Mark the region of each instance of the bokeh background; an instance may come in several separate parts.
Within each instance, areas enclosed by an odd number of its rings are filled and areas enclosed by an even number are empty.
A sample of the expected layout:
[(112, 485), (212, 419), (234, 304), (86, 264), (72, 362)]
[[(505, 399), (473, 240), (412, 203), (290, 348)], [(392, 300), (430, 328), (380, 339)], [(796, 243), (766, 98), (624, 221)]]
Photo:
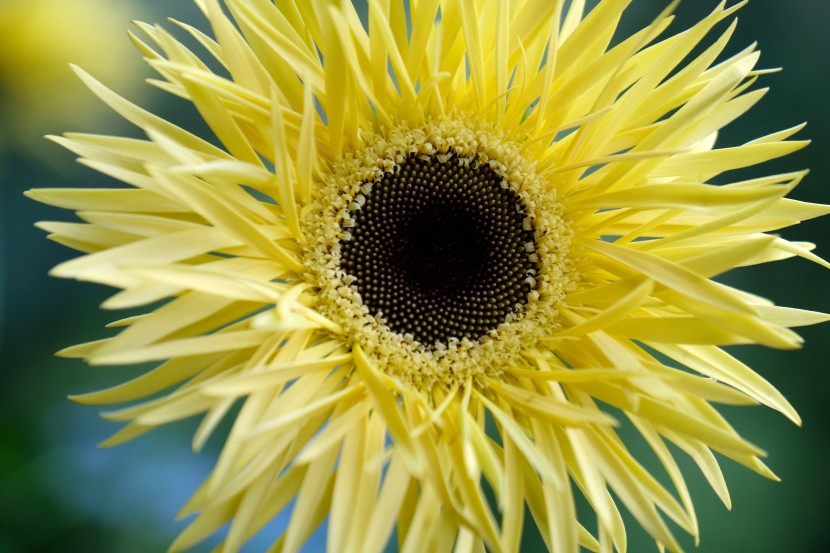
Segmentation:
[[(0, 553), (142, 553), (163, 551), (187, 522), (174, 520), (177, 511), (209, 471), (221, 442), (217, 440), (196, 456), (189, 447), (194, 421), (167, 427), (112, 450), (95, 447), (117, 428), (98, 417), (95, 409), (70, 403), (66, 394), (90, 391), (136, 375), (140, 368), (87, 368), (80, 362), (52, 357), (62, 347), (107, 336), (104, 324), (131, 313), (104, 313), (95, 308), (112, 292), (101, 287), (49, 278), (48, 269), (74, 254), (49, 240), (32, 225), (39, 220), (69, 220), (71, 215), (26, 200), (21, 193), (32, 187), (107, 186), (107, 180), (75, 163), (72, 156), (41, 136), (70, 130), (138, 136), (136, 130), (99, 108), (93, 96), (83, 91), (66, 63), (78, 63), (134, 101), (189, 128), (205, 131), (192, 108), (142, 83), (152, 74), (131, 48), (126, 32), (132, 19), (163, 23), (170, 16), (204, 28), (206, 24), (190, 0), (0, 0)], [(738, 355), (776, 384), (799, 410), (805, 422), (801, 429), (763, 407), (722, 409), (744, 435), (769, 451), (768, 463), (784, 482), (772, 483), (724, 459), (723, 466), (733, 498), (732, 513), (727, 511), (692, 464), (681, 457), (699, 513), (702, 539), (697, 549), (691, 538), (682, 535), (684, 548), (702, 552), (823, 553), (830, 550), (827, 520), (830, 515), (830, 401), (830, 325), (802, 329), (807, 345), (798, 352), (780, 352), (751, 347), (739, 348)], [(800, 137), (813, 139), (811, 148), (747, 173), (751, 175), (811, 167), (812, 173), (792, 196), (803, 201), (830, 202), (830, 32), (830, 4), (825, 0), (753, 0), (739, 12), (740, 23), (728, 54), (759, 41), (763, 67), (785, 67), (783, 72), (764, 76), (757, 86), (773, 88), (760, 105), (722, 134), (720, 144), (734, 144), (806, 121), (810, 122)], [(787, 305), (830, 312), (830, 273), (801, 259), (729, 274), (728, 281)], [(830, 258), (829, 217), (784, 230), (786, 238), (818, 242), (818, 254)], [(624, 36), (664, 9), (668, 0), (635, 0), (618, 36)], [(714, 7), (716, 0), (684, 0), (672, 31), (689, 26)], [(629, 524), (630, 552), (657, 551), (654, 545), (635, 524)], [(264, 551), (283, 520), (276, 520), (245, 551)], [(542, 540), (529, 529), (522, 550), (543, 551)], [(322, 551), (322, 530), (307, 544), (306, 551)], [(211, 552), (215, 540), (197, 551)]]

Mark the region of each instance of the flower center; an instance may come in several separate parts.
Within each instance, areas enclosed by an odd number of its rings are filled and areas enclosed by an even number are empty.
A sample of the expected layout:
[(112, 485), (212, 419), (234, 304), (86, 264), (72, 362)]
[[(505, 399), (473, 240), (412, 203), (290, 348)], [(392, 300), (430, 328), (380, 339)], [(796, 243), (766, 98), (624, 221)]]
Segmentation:
[(550, 178), (535, 162), (533, 147), (488, 125), (460, 117), (436, 119), (360, 133), (360, 140), (322, 171), (312, 202), (302, 213), (303, 232), (309, 239), (303, 251), (307, 282), (318, 291), (314, 309), (339, 326), (347, 343), (358, 344), (379, 370), (425, 392), (438, 385), (447, 389), (473, 381), (481, 375), (498, 376), (509, 366), (522, 365), (524, 353), (559, 328), (559, 306), (577, 273), (568, 257), (571, 233)]
[(365, 183), (352, 205), (352, 211), (341, 246), (341, 268), (356, 279), (353, 284), (370, 313), (383, 320), (393, 332), (408, 335), (423, 345), (445, 344), (452, 338), (476, 341), (498, 327), (508, 315), (527, 303), (536, 271), (534, 229), (518, 195), (510, 189), (505, 179), (487, 165), (480, 165), (449, 154), (411, 155), (376, 182)]

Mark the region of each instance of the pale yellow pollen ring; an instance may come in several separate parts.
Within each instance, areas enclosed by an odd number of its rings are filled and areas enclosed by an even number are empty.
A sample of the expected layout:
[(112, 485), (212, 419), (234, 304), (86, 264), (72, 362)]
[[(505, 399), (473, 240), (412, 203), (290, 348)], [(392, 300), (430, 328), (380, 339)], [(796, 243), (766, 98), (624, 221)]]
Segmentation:
[(360, 144), (331, 165), (319, 183), (314, 201), (303, 220), (305, 235), (312, 237), (305, 253), (310, 282), (319, 290), (318, 310), (345, 329), (352, 343), (360, 344), (379, 369), (418, 388), (451, 387), (483, 375), (492, 376), (521, 361), (521, 352), (559, 328), (557, 307), (576, 278), (568, 261), (571, 233), (562, 216), (553, 185), (522, 155), (521, 146), (504, 137), (500, 132), (463, 118), (449, 118), (413, 127), (404, 123), (381, 134), (363, 133)]

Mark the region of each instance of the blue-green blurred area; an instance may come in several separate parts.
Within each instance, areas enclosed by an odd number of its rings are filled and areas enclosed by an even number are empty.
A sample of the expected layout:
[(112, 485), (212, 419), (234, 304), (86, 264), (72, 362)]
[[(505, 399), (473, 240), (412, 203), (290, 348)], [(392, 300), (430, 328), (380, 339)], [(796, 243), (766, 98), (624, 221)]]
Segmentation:
[[(49, 268), (75, 254), (49, 241), (33, 225), (38, 220), (71, 220), (71, 215), (24, 199), (23, 190), (35, 187), (107, 186), (107, 179), (74, 163), (73, 156), (38, 136), (70, 130), (139, 135), (127, 124), (101, 112), (67, 127), (60, 113), (69, 109), (59, 87), (44, 97), (42, 111), (59, 114), (36, 129), (18, 123), (27, 119), (5, 89), (11, 77), (0, 72), (0, 327), (2, 334), (0, 404), (0, 553), (68, 552), (101, 553), (144, 553), (164, 550), (186, 523), (173, 517), (212, 468), (221, 439), (195, 455), (190, 448), (194, 422), (166, 427), (114, 449), (95, 448), (118, 427), (98, 418), (96, 409), (70, 403), (65, 396), (104, 387), (139, 374), (144, 368), (87, 367), (79, 361), (54, 358), (54, 352), (75, 343), (99, 339), (113, 333), (103, 325), (132, 313), (101, 312), (96, 308), (112, 291), (101, 287), (49, 278)], [(733, 509), (728, 513), (692, 463), (679, 454), (699, 515), (702, 538), (698, 552), (823, 553), (830, 550), (826, 521), (830, 513), (830, 471), (825, 469), (830, 447), (830, 422), (826, 410), (830, 378), (830, 326), (803, 329), (806, 347), (793, 353), (741, 347), (736, 353), (779, 387), (802, 414), (803, 429), (762, 407), (721, 409), (745, 436), (768, 451), (768, 463), (784, 482), (772, 483), (725, 459), (722, 464), (732, 493)], [(830, 119), (829, 4), (824, 0), (753, 0), (739, 12), (740, 23), (728, 53), (759, 41), (763, 67), (785, 67), (784, 72), (763, 76), (756, 86), (773, 88), (763, 102), (721, 135), (720, 144), (732, 145), (806, 121), (810, 124), (799, 136), (814, 140), (810, 148), (750, 172), (755, 175), (810, 167), (813, 172), (792, 196), (805, 201), (830, 202)], [(729, 282), (789, 306), (830, 311), (829, 274), (804, 260), (792, 260), (728, 275)], [(130, 74), (117, 76), (117, 90), (144, 106), (202, 134), (206, 131), (191, 107), (141, 83), (152, 74), (146, 66), (124, 62)], [(110, 1), (127, 15), (120, 24), (127, 30), (129, 18), (162, 23), (168, 15), (205, 27), (202, 17), (189, 0)], [(782, 231), (786, 238), (818, 242), (818, 254), (830, 258), (830, 220), (817, 220)], [(644, 25), (668, 3), (663, 0), (635, 0), (619, 36)], [(714, 0), (686, 0), (680, 7), (674, 31), (692, 24), (715, 6)], [(628, 528), (631, 552), (657, 551), (653, 543), (633, 521)], [(286, 521), (281, 518), (268, 527), (245, 551), (263, 551)], [(648, 467), (658, 467), (632, 433), (623, 430)], [(529, 529), (524, 542), (524, 551), (543, 551), (542, 540)], [(322, 531), (306, 546), (309, 551), (322, 550)], [(95, 34), (105, 18), (96, 18), (84, 32)], [(691, 538), (684, 536), (681, 542), (688, 551), (696, 549)], [(6, 5), (27, 0), (0, 0), (0, 18)], [(196, 551), (212, 551), (215, 540)]]

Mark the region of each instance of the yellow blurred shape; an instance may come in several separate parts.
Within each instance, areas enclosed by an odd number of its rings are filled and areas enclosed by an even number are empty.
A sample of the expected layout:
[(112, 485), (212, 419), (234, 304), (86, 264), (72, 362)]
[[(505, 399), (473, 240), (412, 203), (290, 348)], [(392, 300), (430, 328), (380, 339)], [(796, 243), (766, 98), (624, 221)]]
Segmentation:
[(131, 48), (125, 29), (130, 18), (129, 3), (123, 1), (89, 0), (0, 0), (0, 150), (16, 147), (28, 148), (42, 144), (42, 135), (68, 127), (82, 130), (93, 125), (90, 120), (101, 106), (70, 69), (69, 62), (79, 65), (114, 87), (122, 84), (139, 68), (137, 63), (123, 63), (136, 57), (128, 54)]

